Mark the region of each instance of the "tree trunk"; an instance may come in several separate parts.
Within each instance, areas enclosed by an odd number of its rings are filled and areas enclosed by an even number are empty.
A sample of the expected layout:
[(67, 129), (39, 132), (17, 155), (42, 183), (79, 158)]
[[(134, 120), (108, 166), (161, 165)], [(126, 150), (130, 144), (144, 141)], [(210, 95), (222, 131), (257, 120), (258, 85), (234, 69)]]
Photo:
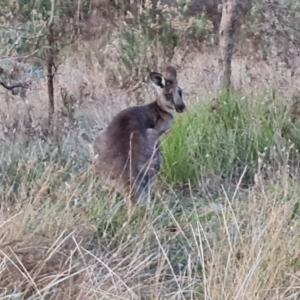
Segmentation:
[(219, 36), (219, 47), (220, 53), (219, 64), (221, 68), (220, 79), (220, 87), (227, 90), (230, 88), (231, 82), (231, 62), (233, 53), (234, 41), (233, 37), (234, 33), (234, 25), (236, 20), (237, 14), (237, 5), (238, 0), (222, 0), (222, 16), (220, 25)]
[(54, 91), (53, 80), (54, 76), (53, 72), (54, 62), (54, 56), (55, 52), (54, 45), (55, 44), (54, 31), (53, 26), (54, 28), (54, 19), (56, 4), (56, 0), (52, 0), (51, 13), (51, 15), (49, 20), (47, 34), (48, 47), (47, 69), (48, 74), (47, 75), (48, 86), (49, 108), (49, 115), (48, 119), (49, 127), (49, 133), (51, 134), (53, 131), (53, 125), (54, 105)]

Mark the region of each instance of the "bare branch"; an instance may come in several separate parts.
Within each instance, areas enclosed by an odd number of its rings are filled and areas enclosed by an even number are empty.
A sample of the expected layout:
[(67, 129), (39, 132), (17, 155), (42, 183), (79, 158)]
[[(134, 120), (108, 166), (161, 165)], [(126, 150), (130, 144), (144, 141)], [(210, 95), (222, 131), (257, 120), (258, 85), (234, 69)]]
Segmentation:
[(48, 26), (49, 26), (54, 23), (54, 18), (56, 7), (56, 0), (51, 0), (51, 13)]
[(9, 86), (5, 83), (2, 81), (0, 81), (0, 85), (1, 85), (8, 90), (13, 90), (15, 88), (29, 88), (29, 85), (26, 83), (20, 83), (10, 86)]
[(23, 55), (9, 56), (1, 57), (0, 60), (15, 59), (28, 58), (32, 56), (34, 56), (34, 54), (38, 52), (38, 50), (34, 50), (34, 51), (28, 54)]
[(49, 47), (48, 52), (47, 65), (48, 77), (47, 75), (48, 85), (49, 109), (49, 117), (48, 121), (49, 125), (49, 131), (52, 132), (53, 126), (54, 104), (54, 94), (53, 77), (55, 77), (49, 74), (53, 74), (53, 66), (55, 70), (56, 73), (56, 70), (54, 62), (55, 51), (54, 46), (55, 42), (54, 33), (54, 18), (56, 6), (56, 0), (52, 0), (51, 13), (50, 20), (49, 18), (47, 37)]

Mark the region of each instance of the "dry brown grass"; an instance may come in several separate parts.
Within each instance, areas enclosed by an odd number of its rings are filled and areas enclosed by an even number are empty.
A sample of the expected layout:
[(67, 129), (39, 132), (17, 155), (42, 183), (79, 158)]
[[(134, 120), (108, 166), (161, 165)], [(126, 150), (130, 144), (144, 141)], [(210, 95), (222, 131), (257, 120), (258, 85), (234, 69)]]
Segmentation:
[[(140, 66), (132, 65), (129, 69), (120, 58), (123, 53), (119, 43), (125, 36), (116, 30), (113, 35), (106, 35), (93, 40), (79, 41), (61, 52), (62, 63), (55, 78), (55, 93), (57, 126), (56, 139), (44, 136), (47, 120), (48, 97), (45, 78), (34, 80), (25, 97), (15, 96), (1, 89), (0, 100), (0, 231), (0, 299), (215, 299), (299, 299), (299, 199), (300, 191), (298, 182), (299, 164), (296, 159), (291, 165), (279, 141), (276, 156), (285, 158), (264, 177), (257, 171), (254, 185), (244, 190), (241, 179), (233, 184), (232, 179), (221, 180), (216, 173), (206, 177), (200, 173), (195, 185), (178, 182), (168, 183), (163, 174), (155, 186), (150, 207), (139, 205), (129, 221), (125, 204), (118, 195), (104, 191), (94, 172), (92, 165), (92, 143), (97, 132), (106, 125), (116, 112), (130, 105), (153, 100), (154, 92), (147, 82), (145, 74), (151, 69), (161, 71), (169, 61), (178, 68), (179, 79), (189, 111), (205, 109), (202, 104), (218, 96), (218, 83), (219, 73), (217, 49), (203, 47), (201, 52), (183, 43), (167, 58), (160, 44), (151, 43), (135, 51), (140, 55), (133, 60)], [(298, 67), (292, 70), (276, 57), (257, 62), (252, 56), (234, 55), (232, 84), (243, 93), (255, 95), (262, 90), (275, 90), (277, 94), (289, 96), (298, 92), (300, 74)], [(260, 110), (249, 110), (260, 122)], [(217, 163), (210, 156), (207, 150), (207, 165)], [(275, 116), (271, 114), (275, 104), (270, 102), (270, 121)], [(99, 24), (96, 15), (90, 24)], [(296, 122), (293, 132), (297, 134), (299, 126)], [(185, 154), (196, 157), (199, 153)], [(298, 65), (298, 58), (293, 61)]]
[[(146, 210), (141, 205), (131, 220), (127, 220), (125, 204), (102, 192), (91, 170), (78, 173), (59, 166), (53, 167), (51, 160), (42, 171), (40, 163), (31, 164), (37, 153), (31, 151), (29, 161), (19, 161), (19, 172), (24, 172), (17, 192), (13, 193), (9, 187), (2, 191), (0, 223), (1, 249), (0, 282), (2, 299), (42, 299), (117, 299), (250, 299), (297, 299), (299, 295), (299, 246), (299, 219), (293, 215), (300, 195), (298, 183), (284, 173), (280, 181), (262, 181), (260, 185), (249, 190), (244, 190), (237, 185), (234, 193), (228, 194), (224, 189), (220, 199), (211, 200), (197, 196), (197, 192), (190, 190), (189, 196), (185, 196), (178, 190), (159, 185), (155, 192), (161, 203), (153, 205)], [(59, 172), (71, 175), (67, 181), (59, 180)], [(53, 181), (52, 192), (47, 191)], [(8, 203), (13, 196), (14, 204)]]
[[(95, 118), (103, 116), (103, 124), (108, 116), (102, 114), (109, 110), (95, 112), (95, 104), (85, 104), (76, 113), (78, 124), (71, 130), (66, 130), (59, 145), (50, 140), (30, 140), (26, 146), (22, 132), (1, 142), (1, 172), (0, 253), (1, 257), (0, 274), (1, 298), (10, 299), (179, 299), (297, 299), (299, 295), (298, 271), (299, 257), (299, 226), (298, 209), (300, 192), (297, 179), (297, 168), (291, 172), (284, 161), (277, 171), (272, 171), (266, 179), (257, 175), (256, 185), (249, 189), (243, 189), (239, 183), (234, 186), (221, 185), (220, 180), (199, 179), (199, 185), (187, 187), (178, 183), (174, 186), (166, 183), (163, 178), (157, 183), (153, 193), (154, 200), (150, 207), (140, 205), (129, 221), (127, 217), (126, 204), (116, 195), (103, 191), (90, 164), (92, 156), (90, 149), (94, 135), (99, 125)], [(83, 133), (89, 134), (90, 142), (83, 139)]]

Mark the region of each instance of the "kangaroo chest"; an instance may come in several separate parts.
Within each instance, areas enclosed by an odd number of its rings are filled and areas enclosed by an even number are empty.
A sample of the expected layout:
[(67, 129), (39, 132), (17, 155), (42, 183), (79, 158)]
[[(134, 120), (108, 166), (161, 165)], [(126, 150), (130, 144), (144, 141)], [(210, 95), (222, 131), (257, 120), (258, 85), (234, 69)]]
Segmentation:
[(171, 128), (173, 121), (173, 117), (171, 115), (167, 114), (163, 115), (160, 115), (155, 124), (154, 130), (155, 129), (158, 133), (159, 131), (159, 135), (161, 135), (165, 132)]

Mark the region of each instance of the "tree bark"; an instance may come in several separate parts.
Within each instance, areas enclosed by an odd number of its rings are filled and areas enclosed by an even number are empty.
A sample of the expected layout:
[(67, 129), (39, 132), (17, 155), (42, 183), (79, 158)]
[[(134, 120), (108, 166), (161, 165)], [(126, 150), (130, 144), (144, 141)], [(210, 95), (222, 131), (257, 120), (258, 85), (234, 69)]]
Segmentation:
[(220, 87), (227, 90), (230, 88), (231, 82), (231, 64), (233, 52), (234, 42), (234, 25), (236, 20), (237, 14), (237, 8), (238, 0), (222, 0), (222, 16), (220, 25), (219, 36), (219, 49), (220, 53), (219, 58), (219, 64), (221, 68), (220, 79)]
[(54, 108), (55, 110), (54, 103), (54, 89), (53, 80), (54, 76), (53, 72), (54, 62), (54, 56), (55, 52), (54, 45), (55, 44), (54, 31), (53, 26), (54, 28), (54, 18), (56, 6), (56, 0), (52, 0), (51, 13), (51, 14), (48, 25), (47, 36), (48, 46), (47, 69), (48, 74), (47, 76), (48, 86), (49, 108), (49, 114), (48, 118), (49, 132), (52, 133), (53, 131), (53, 122)]

